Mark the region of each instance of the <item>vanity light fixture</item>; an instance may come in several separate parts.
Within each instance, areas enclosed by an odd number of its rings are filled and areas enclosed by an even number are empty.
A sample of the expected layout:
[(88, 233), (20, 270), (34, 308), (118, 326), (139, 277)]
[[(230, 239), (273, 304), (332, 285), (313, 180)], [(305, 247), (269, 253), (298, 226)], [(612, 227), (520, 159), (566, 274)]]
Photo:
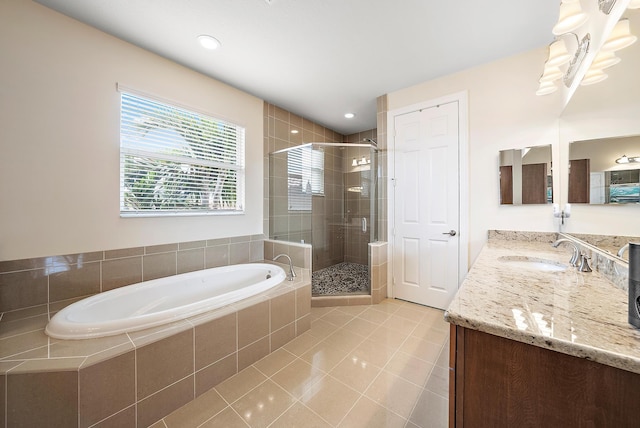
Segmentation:
[(612, 66), (620, 62), (622, 60), (616, 56), (614, 52), (601, 52), (597, 54), (592, 63), (589, 69), (604, 69)]
[(560, 7), (559, 19), (556, 25), (553, 27), (552, 32), (555, 35), (561, 35), (573, 31), (583, 25), (588, 20), (588, 15), (584, 13), (578, 0), (562, 0)]
[(352, 163), (351, 165), (355, 167), (355, 166), (359, 166), (366, 165), (371, 163), (371, 161), (364, 156), (359, 160), (358, 160), (355, 158), (353, 158)]
[(206, 49), (210, 50), (214, 50), (220, 47), (221, 43), (214, 37), (209, 35), (199, 35), (197, 38), (201, 46)]
[(640, 162), (640, 157), (628, 157), (625, 155), (623, 155), (623, 156), (617, 159), (616, 160), (615, 162), (619, 164), (623, 164), (634, 163)]
[[(557, 91), (555, 81), (561, 78), (566, 88), (572, 88), (579, 71), (590, 51), (591, 45), (591, 32), (579, 35), (575, 32), (589, 19), (589, 15), (582, 10), (580, 0), (561, 0), (558, 23), (552, 28), (552, 33), (556, 36), (556, 40), (549, 45), (549, 55), (544, 67), (542, 75), (539, 79), (540, 85), (535, 94), (540, 95), (546, 95)], [(615, 26), (609, 37), (600, 49), (586, 74), (579, 84), (584, 85), (593, 84), (604, 80), (608, 77), (602, 70), (618, 63), (621, 60), (612, 53), (617, 50), (628, 46), (638, 39), (630, 32), (628, 19), (622, 19)], [(604, 14), (609, 14), (617, 0), (598, 0), (598, 7)], [(567, 50), (567, 45), (563, 37), (571, 34), (575, 39), (575, 50), (573, 45), (570, 46), (572, 50)], [(640, 0), (632, 0), (628, 3), (631, 8), (640, 7)], [(562, 66), (569, 63), (566, 69)]]
[(540, 83), (545, 82), (553, 82), (559, 79), (563, 76), (563, 73), (558, 66), (545, 66), (543, 73), (539, 81)]
[(638, 40), (635, 35), (631, 34), (629, 19), (622, 19), (616, 24), (609, 37), (601, 47), (601, 51), (605, 51), (614, 52), (629, 46)]
[[(590, 35), (588, 32), (581, 40), (576, 33), (566, 33), (558, 37), (554, 42), (549, 45), (549, 57), (546, 62), (544, 68), (543, 73), (539, 80), (541, 84), (536, 94), (539, 95), (546, 95), (555, 92), (558, 88), (554, 85), (549, 85), (562, 77), (565, 85), (570, 87), (575, 77), (577, 70), (588, 52), (590, 44)], [(576, 48), (573, 57), (568, 53), (565, 41), (562, 37), (567, 36), (574, 36)], [(569, 62), (569, 64), (564, 75), (560, 67)]]
[(598, 0), (598, 4), (599, 8), (600, 11), (607, 15), (609, 15), (615, 5), (615, 4), (617, 0)]
[(580, 85), (585, 86), (593, 84), (598, 83), (606, 79), (609, 76), (601, 70), (603, 69), (589, 69), (586, 73), (580, 84)]
[(559, 66), (563, 65), (567, 63), (571, 60), (571, 56), (568, 52), (564, 39), (557, 39), (549, 45), (549, 56), (546, 62), (545, 67)]
[(554, 82), (549, 81), (545, 81), (540, 83), (538, 90), (536, 91), (536, 95), (540, 96), (550, 94), (556, 91), (557, 91), (558, 87), (556, 86)]

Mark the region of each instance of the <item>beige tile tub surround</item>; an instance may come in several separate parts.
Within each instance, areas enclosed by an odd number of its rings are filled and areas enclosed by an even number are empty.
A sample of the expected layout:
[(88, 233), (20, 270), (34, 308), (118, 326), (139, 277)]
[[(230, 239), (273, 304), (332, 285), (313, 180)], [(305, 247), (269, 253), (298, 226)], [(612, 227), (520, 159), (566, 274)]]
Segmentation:
[[(265, 250), (273, 252), (273, 245), (265, 245), (262, 235), (185, 243), (66, 256), (4, 262), (0, 262), (0, 292), (4, 296), (19, 296), (9, 304), (26, 307), (2, 313), (0, 321), (0, 408), (7, 415), (0, 414), (0, 426), (136, 426), (147, 426), (273, 351), (310, 328), (310, 246), (277, 246), (278, 250), (292, 255), (298, 275), (295, 282), (286, 281), (264, 295), (254, 297), (211, 313), (151, 329), (99, 339), (68, 341), (51, 339), (43, 333), (50, 315), (84, 296), (61, 301), (47, 301), (50, 275), (69, 269), (80, 271), (88, 264), (101, 265), (101, 287), (104, 291), (137, 282), (144, 277), (145, 257), (150, 256), (152, 276), (164, 268), (154, 266), (154, 255), (173, 256), (175, 272), (187, 271), (202, 266), (201, 259), (205, 268), (228, 265), (230, 261), (263, 261)], [(53, 400), (48, 398), (52, 390), (57, 395)], [(51, 390), (52, 379), (59, 385)], [(40, 400), (52, 405), (39, 405)], [(23, 410), (32, 404), (28, 412)]]
[(4, 385), (1, 408), (6, 410), (6, 418), (1, 419), (0, 427), (35, 426), (61, 427), (118, 426), (146, 427), (279, 348), (309, 329), (311, 324), (310, 305), (311, 290), (309, 269), (296, 268), (298, 275), (295, 281), (285, 281), (270, 291), (214, 311), (159, 327), (105, 338), (75, 341), (55, 340), (45, 336), (43, 330), (49, 317), (36, 315), (26, 318), (0, 322), (0, 381)]
[(66, 306), (76, 299), (143, 281), (199, 270), (227, 265), (260, 261), (264, 259), (264, 235), (253, 235), (211, 240), (197, 241), (67, 255), (8, 261), (0, 261), (0, 313), (63, 301)]

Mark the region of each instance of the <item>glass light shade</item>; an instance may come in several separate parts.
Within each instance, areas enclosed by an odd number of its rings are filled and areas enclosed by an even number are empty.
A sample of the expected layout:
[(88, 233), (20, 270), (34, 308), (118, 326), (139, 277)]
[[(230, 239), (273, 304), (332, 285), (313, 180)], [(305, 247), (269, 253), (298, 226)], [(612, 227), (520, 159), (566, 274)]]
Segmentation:
[(613, 52), (629, 46), (634, 43), (637, 39), (630, 31), (629, 19), (621, 19), (615, 26), (609, 37), (601, 48), (601, 51), (608, 51)]
[(640, 0), (631, 0), (628, 5), (627, 8), (630, 9), (636, 9), (640, 8)]
[(358, 166), (358, 163), (355, 157), (354, 159), (353, 157), (352, 166)]
[(539, 96), (546, 95), (547, 95), (557, 91), (558, 87), (552, 82), (541, 82), (539, 87), (535, 94)]
[(603, 69), (589, 69), (585, 75), (583, 79), (580, 84), (583, 86), (594, 84), (603, 81), (609, 76), (601, 70)]
[(545, 66), (543, 73), (539, 81), (540, 83), (545, 82), (552, 82), (557, 80), (561, 78), (564, 73), (556, 66)]
[(561, 3), (560, 8), (559, 19), (556, 25), (553, 27), (552, 32), (555, 35), (561, 35), (573, 31), (585, 23), (589, 16), (583, 12), (579, 2), (577, 1), (572, 1), (570, 2), (565, 2)]
[(599, 52), (591, 64), (590, 69), (604, 69), (612, 66), (620, 62), (622, 60), (616, 56), (614, 52)]
[(555, 41), (549, 45), (549, 57), (547, 61), (546, 66), (560, 66), (569, 62), (571, 57), (567, 50), (566, 45), (564, 40), (560, 39)]
[(626, 164), (630, 163), (630, 159), (625, 155), (624, 155), (620, 158), (616, 159), (616, 161), (615, 162), (619, 164)]

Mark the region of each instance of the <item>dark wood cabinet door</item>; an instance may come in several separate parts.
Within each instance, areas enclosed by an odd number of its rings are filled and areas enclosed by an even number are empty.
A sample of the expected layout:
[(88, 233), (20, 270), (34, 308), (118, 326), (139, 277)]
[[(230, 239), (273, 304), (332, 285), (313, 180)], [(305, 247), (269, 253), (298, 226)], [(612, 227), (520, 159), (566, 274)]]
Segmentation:
[(453, 350), (451, 354), (452, 372), (450, 399), (454, 403), (450, 411), (450, 427), (489, 427), (493, 428), (510, 427), (613, 427), (620, 428), (640, 426), (638, 414), (638, 396), (640, 389), (640, 374), (630, 372), (569, 355), (473, 330), (456, 327), (451, 329)]
[(580, 159), (578, 160), (570, 160), (568, 199), (569, 203), (590, 203), (590, 159)]
[(500, 204), (513, 204), (513, 177), (512, 166), (500, 166)]
[(522, 204), (543, 204), (547, 203), (547, 163), (540, 163), (538, 164), (528, 164), (522, 165)]

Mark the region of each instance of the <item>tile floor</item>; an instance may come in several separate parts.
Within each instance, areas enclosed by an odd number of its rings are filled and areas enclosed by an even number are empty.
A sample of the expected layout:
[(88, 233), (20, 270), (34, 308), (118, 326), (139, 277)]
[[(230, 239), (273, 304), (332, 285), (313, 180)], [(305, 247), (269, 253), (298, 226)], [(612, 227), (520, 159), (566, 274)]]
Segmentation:
[(311, 329), (281, 348), (154, 424), (152, 428), (197, 427), (410, 427), (446, 427), (448, 419), (448, 386), (449, 326), (443, 319), (443, 311), (388, 298), (379, 305), (313, 308)]

